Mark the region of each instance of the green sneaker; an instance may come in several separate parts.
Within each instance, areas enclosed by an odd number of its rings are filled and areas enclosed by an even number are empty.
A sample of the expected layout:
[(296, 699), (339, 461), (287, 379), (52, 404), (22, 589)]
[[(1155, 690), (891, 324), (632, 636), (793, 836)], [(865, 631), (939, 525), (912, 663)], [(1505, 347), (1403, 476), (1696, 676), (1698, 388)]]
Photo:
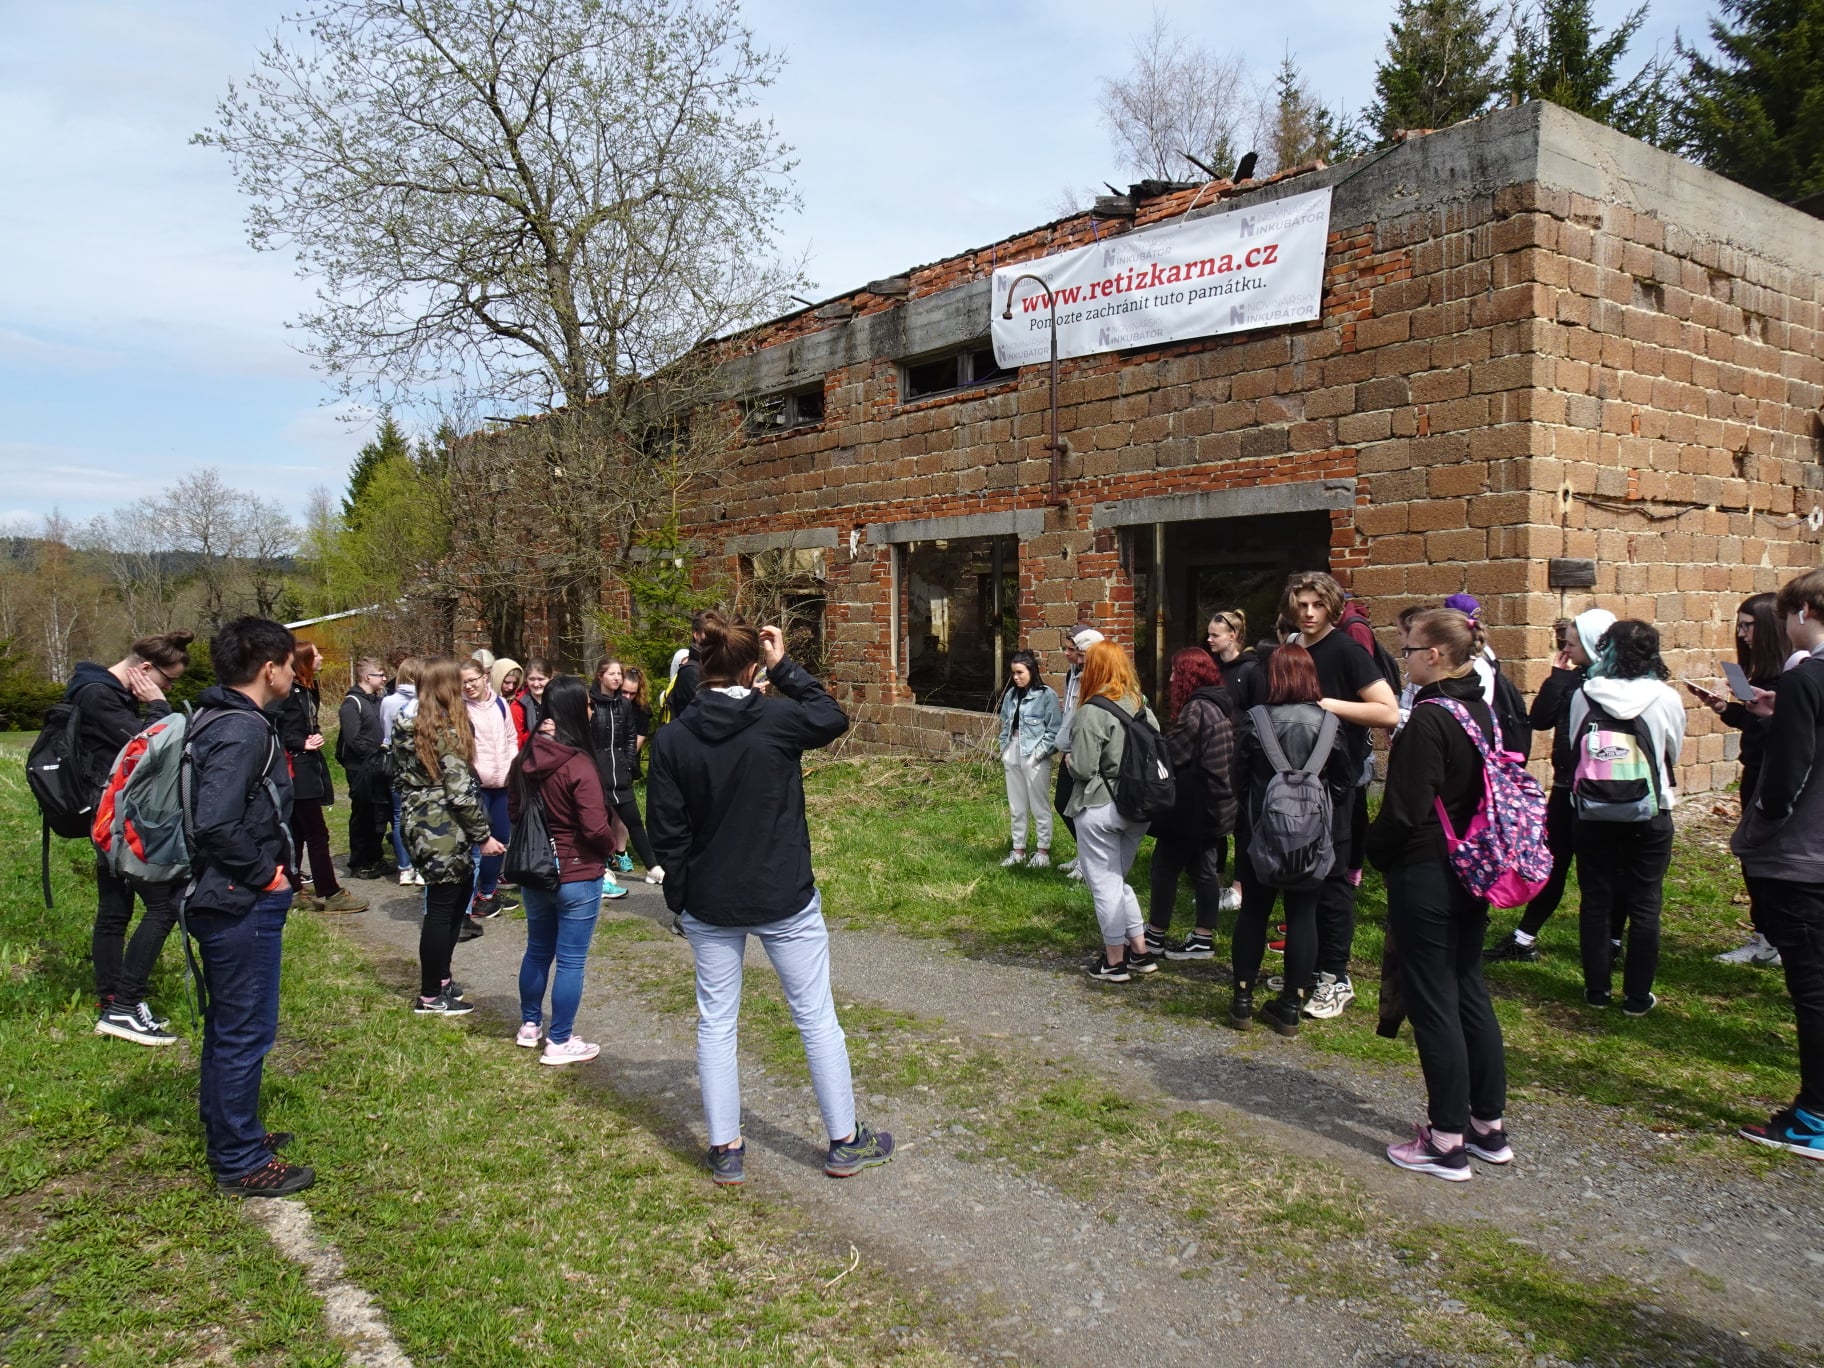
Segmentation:
[(854, 1176), (866, 1168), (888, 1162), (894, 1150), (894, 1141), (891, 1133), (875, 1131), (864, 1123), (858, 1121), (854, 1135), (848, 1141), (834, 1142), (830, 1145), (824, 1171), (827, 1176), (838, 1178)]

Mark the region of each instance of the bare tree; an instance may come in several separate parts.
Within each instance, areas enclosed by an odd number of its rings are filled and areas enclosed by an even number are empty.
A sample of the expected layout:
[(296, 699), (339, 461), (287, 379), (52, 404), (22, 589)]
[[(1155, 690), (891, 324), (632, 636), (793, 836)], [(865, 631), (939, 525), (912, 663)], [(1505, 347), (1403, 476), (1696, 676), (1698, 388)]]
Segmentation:
[(180, 579), (174, 565), (172, 541), (159, 500), (142, 499), (107, 514), (96, 515), (77, 541), (80, 548), (98, 557), (111, 576), (128, 632), (136, 638), (172, 627)]
[(771, 259), (778, 215), (794, 203), (787, 150), (752, 108), (781, 60), (755, 44), (731, 0), (321, 0), (263, 53), (248, 83), (221, 102), (217, 127), (198, 139), (225, 149), (247, 199), (254, 247), (291, 247), (318, 284), (318, 306), (302, 318), (318, 360), (343, 390), (408, 401), (427, 388), (466, 395), (483, 412), (541, 419), (511, 423), (499, 442), (470, 442), (449, 484), (460, 526), (505, 528), (519, 550), (488, 575), (561, 594), (568, 620), (592, 622), (605, 576), (622, 561), (643, 523), (732, 458), (733, 442), (665, 436), (713, 391), (713, 367), (692, 348), (773, 312), (802, 276)]
[(1103, 123), (1124, 166), (1140, 176), (1171, 180), (1183, 180), (1192, 167), (1182, 154), (1187, 152), (1219, 170), (1226, 170), (1253, 139), (1262, 121), (1262, 95), (1251, 79), (1243, 56), (1218, 54), (1177, 34), (1162, 11), (1155, 8), (1149, 31), (1135, 43), (1133, 62), (1125, 77), (1103, 80), (1099, 105)]
[(278, 504), (230, 487), (214, 469), (207, 469), (182, 478), (156, 505), (157, 516), (168, 531), (170, 548), (185, 555), (201, 594), (200, 612), (205, 622), (216, 625), (245, 610), (272, 617), (285, 591), (287, 564), (299, 546), (297, 530)]

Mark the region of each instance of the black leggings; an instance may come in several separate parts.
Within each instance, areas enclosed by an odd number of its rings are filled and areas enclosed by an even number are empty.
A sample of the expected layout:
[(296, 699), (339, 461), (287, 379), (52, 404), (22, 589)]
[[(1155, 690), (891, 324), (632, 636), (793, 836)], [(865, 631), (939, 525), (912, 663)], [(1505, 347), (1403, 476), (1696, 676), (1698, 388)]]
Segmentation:
[(314, 896), (320, 899), (331, 897), (340, 891), (322, 802), (318, 800), (294, 800), (291, 827), (295, 846), (300, 853), (308, 853)]
[(1552, 870), (1546, 885), (1528, 904), (1517, 928), (1526, 934), (1536, 936), (1561, 903), (1574, 854), (1574, 814), (1569, 787), (1554, 787), (1550, 792), (1546, 812), (1546, 841), (1552, 855)]
[(1644, 1003), (1652, 989), (1659, 959), (1663, 882), (1670, 863), (1674, 831), (1671, 813), (1663, 811), (1644, 823), (1611, 823), (1579, 821), (1575, 824), (1576, 863), (1580, 886), (1580, 939), (1586, 992), (1609, 992), (1613, 986), (1613, 942), (1626, 936), (1623, 965), (1623, 989), (1626, 999)]
[[(148, 980), (176, 919), (174, 883), (147, 883), (116, 878), (97, 861), (98, 906), (92, 934), (92, 949), (98, 998), (116, 999), (129, 1008), (146, 998)], [(136, 893), (146, 908), (129, 944), (126, 936)]]
[(636, 800), (632, 793), (612, 795), (610, 800), (614, 811), (628, 831), (630, 843), (642, 864), (649, 870), (657, 863)]
[(1156, 835), (1151, 867), (1150, 908), (1149, 925), (1162, 934), (1170, 931), (1181, 876), (1189, 872), (1193, 885), (1196, 929), (1214, 931), (1219, 926), (1220, 902), (1224, 889), (1223, 866), (1226, 838), (1220, 837), (1201, 842), (1186, 840), (1168, 833)]
[(425, 912), (422, 923), (419, 952), (421, 967), (421, 996), (428, 998), (438, 995), (451, 975), (451, 961), (460, 930), (473, 893), (473, 874), (466, 869), (457, 880), (449, 882), (427, 882), (424, 892)]
[(1252, 987), (1258, 980), (1267, 941), (1267, 928), (1276, 900), (1283, 901), (1283, 912), (1287, 927), (1284, 982), (1287, 993), (1310, 989), (1315, 981), (1317, 953), (1316, 913), (1321, 889), (1279, 890), (1257, 881), (1243, 847), (1237, 842), (1236, 873), (1242, 885), (1242, 899), (1232, 938), (1231, 965), (1235, 984)]

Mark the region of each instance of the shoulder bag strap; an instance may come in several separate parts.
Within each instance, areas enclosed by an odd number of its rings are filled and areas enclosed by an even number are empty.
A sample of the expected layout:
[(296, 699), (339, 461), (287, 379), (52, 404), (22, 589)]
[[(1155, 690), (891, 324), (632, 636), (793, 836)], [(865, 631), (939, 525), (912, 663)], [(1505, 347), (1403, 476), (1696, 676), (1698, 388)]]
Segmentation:
[(1265, 706), (1257, 705), (1249, 709), (1249, 715), (1254, 724), (1256, 735), (1266, 756), (1276, 772), (1282, 774), (1294, 770), (1280, 743), (1274, 728), (1271, 715)]
[(1302, 768), (1304, 773), (1315, 775), (1320, 772), (1328, 760), (1340, 727), (1340, 720), (1336, 714), (1326, 710), (1311, 752)]

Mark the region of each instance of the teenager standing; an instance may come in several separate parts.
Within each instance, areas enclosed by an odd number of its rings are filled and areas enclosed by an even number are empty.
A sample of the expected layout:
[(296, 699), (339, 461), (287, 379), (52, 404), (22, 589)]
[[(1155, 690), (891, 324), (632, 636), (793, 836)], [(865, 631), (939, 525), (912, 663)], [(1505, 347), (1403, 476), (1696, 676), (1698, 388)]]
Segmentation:
[[(1232, 706), (1231, 715), (1239, 720), (1253, 707), (1264, 703), (1266, 696), (1264, 662), (1255, 648), (1247, 645), (1248, 616), (1240, 608), (1230, 608), (1214, 613), (1206, 626), (1206, 646), (1219, 667), (1222, 685), (1227, 691)], [(1240, 907), (1241, 891), (1239, 880), (1233, 878), (1222, 896), (1221, 911), (1234, 911)], [(1221, 862), (1228, 868), (1227, 854), (1228, 840), (1225, 836), (1222, 841)]]
[(1450, 862), (1438, 804), (1458, 833), (1467, 830), (1484, 797), (1486, 779), (1481, 750), (1465, 728), (1460, 713), (1492, 747), (1495, 723), (1473, 663), (1482, 646), (1479, 632), (1461, 611), (1441, 609), (1419, 614), (1409, 624), (1405, 668), (1419, 688), (1411, 715), (1391, 748), (1381, 810), (1367, 833), (1367, 855), (1386, 877), (1389, 933), (1399, 948), (1402, 985), (1428, 1092), (1428, 1124), (1415, 1126), (1413, 1140), (1387, 1147), (1388, 1159), (1400, 1167), (1455, 1181), (1471, 1178), (1470, 1155), (1501, 1165), (1513, 1159), (1503, 1124), (1506, 1090), (1504, 1042), (1482, 975), (1482, 950), (1487, 924), (1487, 903), (1464, 888)]
[(1752, 706), (1763, 714), (1772, 709), (1763, 766), (1731, 844), (1747, 876), (1756, 928), (1780, 955), (1796, 1021), (1800, 1087), (1793, 1104), (1774, 1113), (1766, 1123), (1746, 1126), (1739, 1132), (1744, 1139), (1824, 1161), (1824, 773), (1824, 610), (1824, 571), (1812, 571), (1785, 584), (1775, 602), (1792, 647), (1805, 657), (1777, 680), (1777, 693), (1760, 693)]
[[(97, 907), (91, 935), (98, 1006), (95, 1032), (150, 1046), (172, 1045), (177, 1039), (146, 1002), (149, 979), (176, 919), (175, 884), (118, 878), (97, 857)], [(77, 712), (84, 790), (93, 811), (120, 750), (144, 727), (172, 711), (163, 692), (186, 673), (191, 632), (177, 631), (139, 639), (120, 662), (105, 668), (93, 662), (78, 662), (64, 696)], [(145, 909), (130, 942), (126, 939), (136, 895)]]
[(553, 675), (548, 664), (543, 658), (533, 657), (526, 662), (524, 668), (524, 686), (515, 697), (509, 700), (513, 714), (517, 733), (522, 739), (522, 747), (530, 736), (536, 733), (545, 716), (543, 698)]
[(1126, 748), (1127, 724), (1109, 712), (1110, 707), (1157, 730), (1157, 720), (1145, 704), (1133, 664), (1121, 646), (1104, 640), (1088, 645), (1081, 683), (1081, 699), (1071, 727), (1071, 747), (1066, 760), (1075, 785), (1066, 813), (1076, 820), (1080, 870), (1090, 889), (1105, 950), (1086, 967), (1095, 982), (1126, 983), (1133, 974), (1157, 971), (1159, 957), (1148, 950), (1138, 898), (1126, 880), (1149, 824), (1125, 818), (1114, 804), (1114, 788)]
[(316, 675), (323, 657), (315, 645), (304, 642), (297, 647), (291, 687), (269, 709), (289, 759), (294, 785), (291, 824), (295, 847), (308, 858), (312, 894), (304, 904), (314, 910), (344, 913), (365, 912), (370, 902), (339, 885), (324, 810), (334, 802), (333, 783), (322, 750), (324, 741), (319, 722), (319, 695)]
[(1026, 844), (1030, 825), (1036, 849), (1029, 862), (1032, 868), (1049, 867), (1052, 830), (1050, 766), (1062, 713), (1058, 695), (1039, 677), (1037, 657), (1029, 650), (1018, 650), (1010, 658), (1009, 676), (1002, 689), (997, 747), (1001, 760), (1011, 815), (1011, 853), (1000, 862), (1004, 868), (1028, 863)]
[[(415, 698), (418, 673), (423, 663), (423, 657), (410, 654), (398, 663), (394, 690), (380, 701), (382, 733), (381, 742), (383, 750), (390, 746), (392, 726), (399, 713)], [(389, 781), (389, 797), (391, 820), (391, 837), (398, 873), (398, 881), (401, 886), (421, 886), (424, 881), (412, 865), (401, 825), (401, 805), (397, 783)]]
[(590, 744), (588, 690), (580, 679), (559, 677), (546, 689), (545, 716), (552, 724), (550, 736), (535, 731), (514, 764), (508, 788), (511, 819), (519, 824), (529, 803), (540, 805), (555, 849), (561, 883), (555, 891), (522, 884), (526, 921), (526, 947), (518, 975), (522, 1018), (515, 1043), (528, 1049), (539, 1047), (545, 992), (550, 986), (551, 1012), (540, 1063), (557, 1066), (594, 1060), (600, 1047), (574, 1036), (573, 1027), (581, 997), (586, 959), (601, 907), (605, 860), (612, 852), (607, 812)]
[(487, 669), (473, 659), (461, 665), (461, 692), (472, 736), (472, 753), (466, 758), (472, 766), (479, 796), (497, 851), (479, 855), (474, 886), (474, 917), (494, 917), (513, 903), (499, 888), (501, 859), (511, 830), (504, 786), (518, 747), (518, 736), (507, 702), (493, 690)]
[[(1076, 823), (1067, 810), (1075, 786), (1067, 763), (1072, 722), (1080, 700), (1080, 684), (1085, 652), (1091, 645), (1104, 639), (1102, 634), (1083, 622), (1064, 633), (1064, 654), (1068, 665), (1062, 693), (1060, 722), (1054, 746), (1059, 754), (1053, 809), (1075, 841)], [(1081, 881), (1083, 877), (1077, 856), (1059, 867), (1069, 879)]]
[[(1777, 595), (1765, 593), (1752, 596), (1738, 607), (1735, 633), (1737, 661), (1753, 688), (1774, 691), (1793, 649), (1776, 608)], [(1741, 732), (1739, 757), (1741, 770), (1738, 788), (1744, 813), (1749, 809), (1763, 764), (1771, 719), (1752, 711), (1744, 702), (1710, 693), (1698, 697), (1730, 727)], [(1715, 956), (1719, 962), (1748, 964), (1757, 967), (1779, 967), (1780, 955), (1758, 930), (1745, 945)]]
[(385, 668), (377, 658), (363, 657), (355, 663), (355, 679), (340, 705), (337, 757), (345, 771), (349, 793), (350, 813), (348, 826), (350, 874), (358, 878), (384, 878), (381, 841), (387, 824), (386, 806), (390, 806), (390, 785), (376, 769), (382, 750), (384, 730), (380, 710), (386, 684)]
[[(606, 802), (612, 815), (619, 818), (629, 843), (647, 870), (646, 883), (662, 884), (666, 872), (653, 850), (634, 792), (634, 768), (639, 751), (640, 733), (635, 708), (623, 695), (624, 671), (619, 660), (605, 659), (598, 663), (594, 686), (589, 692), (591, 737)], [(632, 869), (629, 860), (621, 872)]]
[(425, 880), (420, 945), (421, 986), (412, 1008), (417, 1014), (460, 1015), (473, 1009), (450, 989), (452, 955), (474, 890), (475, 853), (493, 861), (496, 872), (506, 847), (494, 834), (474, 770), (476, 747), (464, 681), (476, 662), (465, 662), (461, 668), (447, 656), (427, 658), (420, 671), (417, 695), (395, 718), (390, 743), (407, 844), (415, 869)]
[[(671, 871), (663, 890), (695, 952), (699, 1071), (710, 1149), (707, 1162), (718, 1185), (735, 1185), (745, 1180), (736, 1051), (743, 959), (749, 935), (758, 939), (773, 964), (803, 1042), (814, 1088), (830, 1141), (823, 1170), (831, 1177), (849, 1177), (892, 1157), (894, 1139), (856, 1119), (847, 1043), (830, 995), (829, 938), (812, 869), (802, 778), (802, 752), (827, 745), (845, 732), (849, 721), (821, 684), (785, 656), (783, 633), (776, 627), (754, 628), (703, 614), (701, 687), (677, 724), (661, 728), (653, 739), (649, 789), (655, 846)], [(765, 695), (752, 687), (762, 664), (772, 685)]]
[(275, 1157), (289, 1136), (268, 1131), (259, 1118), (264, 1059), (277, 1037), (283, 930), (297, 881), (295, 850), (289, 833), (292, 781), (287, 756), (266, 710), (292, 694), (294, 641), (289, 631), (276, 622), (246, 616), (224, 625), (211, 640), (211, 664), (220, 683), (204, 692), (187, 736), (191, 785), (192, 868), (184, 893), (186, 926), (200, 959), (205, 991), (198, 1103), (208, 1160), (218, 1188), (240, 1197), (283, 1196), (311, 1186), (315, 1172)]
[[(1174, 655), (1170, 670), (1168, 751), (1174, 771), (1176, 802), (1170, 818), (1152, 825), (1155, 842), (1152, 862), (1149, 919), (1144, 931), (1148, 950), (1171, 960), (1204, 960), (1214, 958), (1214, 938), (1226, 891), (1224, 856), (1236, 813), (1233, 777), (1235, 731), (1230, 698), (1215, 660), (1203, 649), (1187, 646)], [(1180, 879), (1188, 872), (1192, 880), (1195, 910), (1193, 932), (1179, 945), (1168, 942)]]
[[(1652, 989), (1658, 964), (1663, 886), (1673, 845), (1674, 778), (1685, 733), (1686, 709), (1664, 680), (1670, 675), (1659, 655), (1659, 632), (1645, 621), (1619, 620), (1603, 636), (1588, 680), (1571, 700), (1567, 724), (1578, 749), (1572, 797), (1576, 813), (1574, 845), (1581, 896), (1580, 931), (1586, 1004), (1595, 1008), (1611, 1005), (1615, 961), (1626, 941), (1623, 969), (1624, 1013), (1643, 1016), (1658, 1003)], [(1638, 805), (1613, 801), (1623, 785), (1635, 785), (1646, 794)]]

